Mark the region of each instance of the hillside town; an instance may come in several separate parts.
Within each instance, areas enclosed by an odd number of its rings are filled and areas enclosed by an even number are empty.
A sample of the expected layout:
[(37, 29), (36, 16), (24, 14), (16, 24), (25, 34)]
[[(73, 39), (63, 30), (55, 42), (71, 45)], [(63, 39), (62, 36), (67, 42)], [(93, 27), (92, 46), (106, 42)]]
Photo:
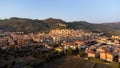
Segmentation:
[[(52, 30), (48, 33), (32, 33), (26, 34), (23, 32), (9, 32), (1, 30), (0, 33), (0, 49), (6, 51), (10, 51), (8, 50), (13, 49), (9, 47), (12, 46), (15, 48), (13, 50), (16, 52), (22, 51), (23, 47), (24, 48), (30, 47), (28, 48), (37, 47), (35, 48), (41, 52), (50, 50), (54, 50), (60, 53), (63, 52), (65, 53), (67, 49), (68, 50), (70, 49), (74, 50), (78, 49), (78, 50), (83, 52), (84, 53), (85, 53), (84, 57), (81, 58), (95, 58), (103, 60), (109, 62), (120, 62), (120, 36), (114, 36), (108, 37), (106, 36), (102, 33), (93, 33), (88, 31), (82, 30), (78, 30), (62, 29), (55, 29), (53, 30)], [(2, 51), (1, 52), (2, 54)]]

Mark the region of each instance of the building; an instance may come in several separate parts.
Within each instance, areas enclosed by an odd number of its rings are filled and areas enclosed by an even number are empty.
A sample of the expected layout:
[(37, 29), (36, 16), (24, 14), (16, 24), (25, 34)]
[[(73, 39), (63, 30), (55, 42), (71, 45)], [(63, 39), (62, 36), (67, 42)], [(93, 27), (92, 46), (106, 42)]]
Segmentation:
[(106, 59), (107, 61), (111, 61), (112, 62), (114, 58), (113, 54), (111, 52), (107, 52), (106, 55)]
[(21, 38), (18, 38), (17, 42), (19, 46), (20, 45), (25, 45), (25, 40)]
[(61, 52), (63, 51), (63, 47), (59, 46), (55, 48), (56, 51)]
[(91, 52), (88, 52), (88, 57), (95, 57), (93, 58), (97, 57), (97, 53), (93, 51), (89, 51)]
[(100, 59), (106, 60), (106, 53), (104, 52), (100, 52)]
[(118, 62), (120, 62), (120, 55), (118, 58)]
[(110, 52), (100, 52), (100, 59), (101, 59), (112, 62), (114, 58), (113, 54)]

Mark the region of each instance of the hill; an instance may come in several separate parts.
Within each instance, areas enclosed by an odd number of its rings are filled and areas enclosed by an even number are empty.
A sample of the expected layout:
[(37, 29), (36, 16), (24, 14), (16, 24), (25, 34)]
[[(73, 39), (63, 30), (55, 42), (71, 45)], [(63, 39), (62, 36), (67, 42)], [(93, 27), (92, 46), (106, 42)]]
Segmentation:
[[(69, 22), (68, 24), (68, 28), (79, 29), (83, 29), (81, 28), (95, 32), (101, 32), (108, 30), (106, 31), (110, 30), (114, 30), (106, 25), (100, 24), (94, 24), (83, 21), (77, 21), (79, 22), (76, 21), (74, 22)], [(107, 30), (105, 30), (105, 29), (106, 29)]]
[(13, 17), (13, 18), (2, 20), (0, 20), (0, 28), (1, 30), (12, 31), (19, 31), (28, 32), (26, 33), (31, 32), (40, 32), (49, 31), (50, 29), (63, 28), (66, 26), (61, 26), (61, 24), (65, 25), (65, 24), (62, 20), (54, 19), (50, 18), (45, 20), (35, 20), (23, 18), (19, 18)]
[[(94, 32), (102, 32), (109, 35), (119, 35), (120, 33), (120, 29), (116, 29), (108, 25), (104, 24), (95, 24), (89, 23), (85, 21), (73, 21), (75, 22), (71, 22), (67, 23), (68, 27), (68, 28), (77, 29), (83, 29), (88, 30)], [(117, 27), (119, 27), (118, 25)], [(114, 23), (113, 22), (113, 24), (114, 24)], [(115, 25), (115, 27), (116, 27), (116, 26)]]
[(89, 23), (85, 21), (80, 21), (66, 22), (60, 19), (49, 18), (44, 20), (38, 20), (36, 19), (32, 20), (34, 19), (21, 18), (13, 17), (9, 19), (0, 20), (0, 30), (11, 31), (20, 31), (28, 33), (33, 32), (47, 32), (51, 30), (52, 29), (83, 29), (88, 30), (94, 32), (105, 32), (103, 33), (114, 35), (112, 34), (116, 35), (120, 34), (120, 23), (109, 23), (99, 24), (95, 24)]
[(115, 22), (111, 23), (103, 23), (103, 25), (106, 25), (114, 29), (119, 30), (120, 30), (120, 22)]

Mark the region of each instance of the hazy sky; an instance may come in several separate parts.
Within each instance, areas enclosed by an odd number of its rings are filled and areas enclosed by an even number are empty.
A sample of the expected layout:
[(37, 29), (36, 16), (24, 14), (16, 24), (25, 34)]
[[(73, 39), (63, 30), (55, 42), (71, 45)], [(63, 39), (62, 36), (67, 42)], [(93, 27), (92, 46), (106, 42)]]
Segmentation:
[(0, 0), (0, 19), (2, 19), (12, 17), (19, 17), (26, 18), (41, 19), (50, 18), (48, 17), (58, 18), (62, 19), (66, 21), (77, 21), (84, 20), (92, 23), (96, 23), (113, 22), (120, 22), (120, 0)]

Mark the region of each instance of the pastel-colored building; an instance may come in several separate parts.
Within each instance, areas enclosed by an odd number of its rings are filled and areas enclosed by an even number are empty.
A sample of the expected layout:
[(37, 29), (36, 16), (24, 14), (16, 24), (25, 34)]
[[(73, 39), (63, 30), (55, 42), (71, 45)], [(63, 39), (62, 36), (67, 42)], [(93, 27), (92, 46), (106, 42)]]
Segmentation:
[(118, 58), (118, 62), (120, 62), (120, 55)]
[(114, 58), (113, 54), (109, 52), (100, 52), (100, 59), (106, 60), (107, 61), (111, 61), (112, 62)]
[(104, 52), (100, 52), (100, 59), (106, 60), (106, 53)]
[(93, 51), (89, 51), (91, 52), (88, 52), (88, 57), (97, 57), (97, 53)]
[(112, 62), (114, 58), (113, 54), (109, 52), (107, 52), (106, 55), (106, 59), (107, 61), (111, 61)]

